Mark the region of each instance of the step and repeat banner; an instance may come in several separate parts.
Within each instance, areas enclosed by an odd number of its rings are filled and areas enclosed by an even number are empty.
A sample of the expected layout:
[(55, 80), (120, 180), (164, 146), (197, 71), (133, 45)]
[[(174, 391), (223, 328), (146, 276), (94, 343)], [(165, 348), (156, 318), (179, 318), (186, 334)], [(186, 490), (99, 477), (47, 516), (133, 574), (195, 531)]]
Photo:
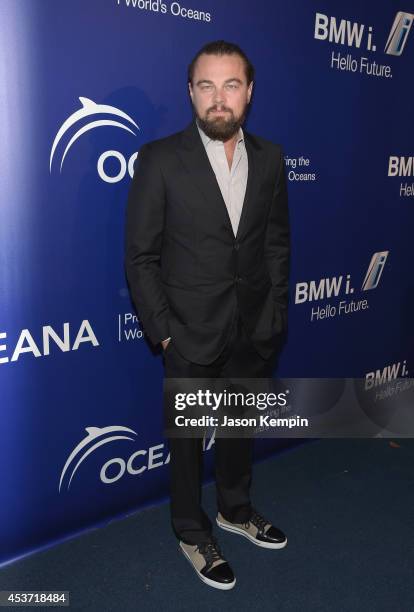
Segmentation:
[[(408, 376), (413, 368), (414, 286), (411, 267), (414, 212), (414, 145), (413, 140), (414, 4), (382, 0), (369, 7), (356, 1), (246, 0), (2, 0), (0, 6), (0, 456), (2, 471), (0, 501), (0, 564), (167, 497), (168, 491), (168, 443), (162, 434), (162, 356), (149, 345), (131, 304), (123, 266), (126, 198), (137, 154), (142, 144), (185, 128), (193, 116), (186, 83), (188, 63), (204, 43), (221, 38), (240, 44), (257, 68), (252, 105), (245, 129), (281, 144), (285, 152), (292, 230), (292, 261), (288, 340), (279, 362), (278, 375), (294, 377), (360, 377), (379, 387), (396, 376)], [(258, 458), (283, 447), (290, 441), (257, 440), (256, 451)], [(211, 476), (214, 440), (205, 439), (206, 477)]]

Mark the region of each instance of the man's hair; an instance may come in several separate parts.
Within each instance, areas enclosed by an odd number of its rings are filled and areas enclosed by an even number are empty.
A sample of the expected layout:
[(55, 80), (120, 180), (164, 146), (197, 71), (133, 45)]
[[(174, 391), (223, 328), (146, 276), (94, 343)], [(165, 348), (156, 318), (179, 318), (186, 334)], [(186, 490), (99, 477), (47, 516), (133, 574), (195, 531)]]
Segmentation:
[(232, 55), (236, 54), (240, 56), (244, 62), (246, 79), (248, 86), (254, 78), (254, 67), (242, 49), (238, 45), (222, 40), (218, 40), (206, 44), (199, 50), (191, 62), (188, 67), (188, 82), (192, 83), (194, 73), (195, 65), (198, 59), (202, 54), (213, 55)]

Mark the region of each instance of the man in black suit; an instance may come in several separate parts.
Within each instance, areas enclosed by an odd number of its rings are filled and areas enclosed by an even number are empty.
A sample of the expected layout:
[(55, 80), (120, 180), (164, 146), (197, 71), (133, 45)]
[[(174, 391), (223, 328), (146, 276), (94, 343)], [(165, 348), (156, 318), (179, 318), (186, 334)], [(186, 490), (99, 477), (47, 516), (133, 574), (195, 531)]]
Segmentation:
[[(188, 69), (188, 85), (195, 116), (186, 130), (141, 146), (128, 199), (126, 233), (126, 269), (133, 299), (147, 336), (155, 344), (161, 343), (164, 351), (165, 376), (178, 378), (271, 377), (287, 326), (288, 278), (290, 253), (288, 207), (284, 162), (281, 146), (241, 130), (252, 94), (254, 69), (244, 52), (236, 45), (221, 40), (204, 46), (195, 56)], [(170, 438), (171, 510), (172, 523), (182, 551), (203, 581), (216, 588), (229, 589), (235, 585), (235, 578), (213, 535), (211, 522), (201, 507), (202, 441), (198, 438)], [(286, 536), (252, 507), (249, 495), (252, 465), (252, 439), (217, 438), (215, 442), (215, 464), (218, 512), (216, 523), (222, 528), (245, 537), (255, 544), (268, 548), (283, 548), (287, 542)]]

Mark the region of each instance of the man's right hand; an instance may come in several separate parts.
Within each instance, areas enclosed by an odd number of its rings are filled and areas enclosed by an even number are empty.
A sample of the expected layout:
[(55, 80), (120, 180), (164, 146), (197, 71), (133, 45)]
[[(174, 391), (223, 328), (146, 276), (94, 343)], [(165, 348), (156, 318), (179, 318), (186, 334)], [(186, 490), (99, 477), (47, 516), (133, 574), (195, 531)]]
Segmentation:
[(168, 345), (171, 340), (171, 337), (170, 337), (166, 339), (161, 341), (161, 343), (164, 351), (166, 349)]

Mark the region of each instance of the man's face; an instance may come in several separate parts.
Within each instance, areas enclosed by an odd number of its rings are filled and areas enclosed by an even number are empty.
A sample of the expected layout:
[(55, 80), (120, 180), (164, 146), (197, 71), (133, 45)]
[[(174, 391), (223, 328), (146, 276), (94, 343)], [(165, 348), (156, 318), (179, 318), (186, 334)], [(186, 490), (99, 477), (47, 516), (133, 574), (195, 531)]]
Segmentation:
[(189, 82), (189, 90), (195, 113), (200, 127), (210, 138), (225, 141), (233, 137), (238, 131), (244, 120), (249, 102), (251, 97), (253, 81), (248, 87), (243, 60), (238, 54), (226, 55), (212, 55), (202, 54), (198, 59), (195, 66), (192, 84)]

